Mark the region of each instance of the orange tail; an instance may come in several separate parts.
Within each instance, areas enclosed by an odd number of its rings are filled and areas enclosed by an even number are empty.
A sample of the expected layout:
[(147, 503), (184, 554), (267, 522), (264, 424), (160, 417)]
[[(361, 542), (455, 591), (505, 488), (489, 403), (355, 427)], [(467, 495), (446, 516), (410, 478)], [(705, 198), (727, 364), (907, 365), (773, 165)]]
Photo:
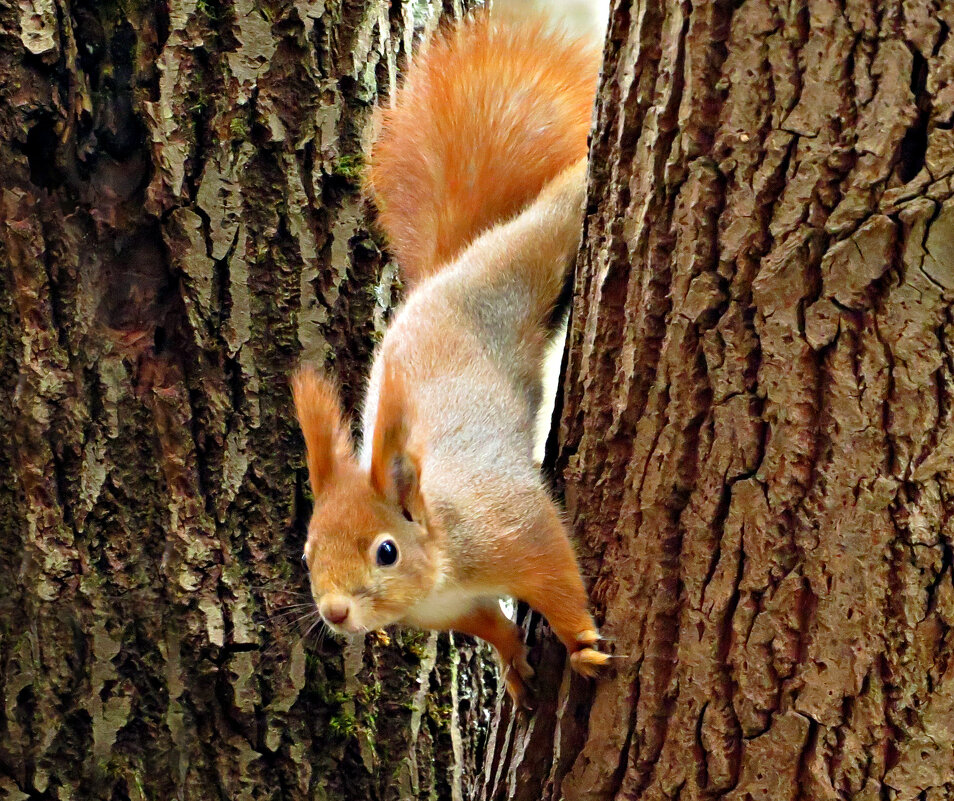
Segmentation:
[(381, 222), (407, 281), (416, 283), (457, 255), (482, 231), (518, 213), (558, 173), (585, 156), (600, 57), (587, 43), (547, 31), (543, 22), (490, 17), (484, 12), (432, 38), (415, 57), (391, 107), (380, 112), (378, 138), (372, 148), (368, 180)]

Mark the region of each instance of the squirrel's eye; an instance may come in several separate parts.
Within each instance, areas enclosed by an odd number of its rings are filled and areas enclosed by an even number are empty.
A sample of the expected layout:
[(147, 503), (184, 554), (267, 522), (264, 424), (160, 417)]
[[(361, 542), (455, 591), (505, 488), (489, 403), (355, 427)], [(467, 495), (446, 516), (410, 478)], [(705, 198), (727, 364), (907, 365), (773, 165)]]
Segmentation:
[(396, 543), (390, 539), (385, 539), (379, 545), (376, 554), (376, 561), (379, 566), (388, 566), (392, 565), (397, 561), (398, 555), (398, 549)]
[(308, 562), (307, 557), (305, 553), (302, 553), (301, 557), (301, 561), (305, 570), (308, 570)]

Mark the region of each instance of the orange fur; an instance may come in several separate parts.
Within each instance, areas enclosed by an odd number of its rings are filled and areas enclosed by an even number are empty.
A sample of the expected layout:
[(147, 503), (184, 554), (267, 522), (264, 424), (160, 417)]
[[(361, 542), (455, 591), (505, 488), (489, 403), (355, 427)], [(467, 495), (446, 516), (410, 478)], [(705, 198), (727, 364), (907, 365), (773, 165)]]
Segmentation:
[(385, 364), (373, 438), (370, 471), (370, 481), (372, 486), (381, 496), (398, 505), (414, 519), (424, 519), (424, 505), (419, 493), (419, 473), (418, 458), (409, 451), (408, 434), (411, 423), (407, 399), (402, 377), (397, 371), (393, 363)]
[[(394, 249), (413, 287), (376, 350), (365, 405), (361, 459), (354, 457), (333, 386), (308, 370), (294, 379), (295, 401), (307, 444), (310, 475), (316, 499), (306, 547), (313, 594), (327, 623), (336, 631), (354, 634), (398, 622), (424, 628), (457, 629), (489, 640), (499, 651), (509, 692), (518, 703), (525, 704), (530, 670), (517, 627), (501, 615), (496, 599), (507, 594), (541, 610), (568, 651), (573, 669), (588, 676), (609, 658), (594, 648), (597, 636), (577, 562), (559, 513), (533, 460), (534, 427), (549, 319), (579, 245), (586, 180), (584, 157), (595, 68), (591, 56), (531, 23), (501, 24), (483, 16), (439, 36), (412, 65), (372, 156), (371, 184)], [(387, 542), (384, 562), (378, 550)]]
[(529, 708), (528, 689), (525, 682), (533, 677), (534, 672), (527, 661), (527, 649), (520, 637), (520, 631), (514, 623), (504, 616), (498, 603), (477, 606), (467, 613), (453, 621), (449, 628), (467, 634), (481, 638), (492, 645), (496, 650), (501, 663), (504, 679), (509, 693), (518, 707)]
[(306, 367), (300, 369), (292, 379), (293, 400), (305, 441), (310, 482), (315, 496), (319, 496), (331, 480), (337, 463), (351, 454), (352, 448), (348, 428), (342, 417), (337, 390), (331, 382), (312, 369)]
[(559, 173), (585, 156), (599, 56), (586, 42), (546, 31), (543, 22), (504, 20), (481, 14), (432, 39), (413, 60), (404, 84), (396, 93), (391, 107), (378, 113), (380, 132), (371, 152), (369, 186), (379, 210), (379, 219), (405, 276), (413, 285), (459, 254), (479, 233), (519, 212)]

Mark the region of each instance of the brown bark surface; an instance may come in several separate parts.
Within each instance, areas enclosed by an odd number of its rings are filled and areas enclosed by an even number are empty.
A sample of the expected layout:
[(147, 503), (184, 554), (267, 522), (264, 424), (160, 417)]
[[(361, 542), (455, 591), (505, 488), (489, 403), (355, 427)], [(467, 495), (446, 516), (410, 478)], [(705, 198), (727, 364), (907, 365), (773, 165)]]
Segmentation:
[(305, 642), (293, 620), (308, 610), (307, 584), (299, 560), (309, 508), (300, 437), (291, 411), (288, 378), (301, 358), (325, 364), (337, 373), (352, 404), (395, 289), (394, 273), (372, 236), (356, 178), (372, 101), (393, 84), (418, 27), (436, 24), (441, 4), (233, 0), (109, 1), (25, 0), (0, 3), (0, 650), (0, 797), (15, 799), (357, 799), (462, 798), (482, 753), (484, 668), (471, 649), (420, 632), (352, 644)]
[[(497, 720), (486, 799), (946, 799), (954, 797), (954, 322), (954, 5), (944, 0), (668, 3), (616, 3), (612, 12), (591, 157), (590, 207), (572, 314), (557, 467), (606, 633), (618, 657), (613, 675), (591, 686), (566, 676), (532, 721)], [(559, 652), (544, 657), (543, 687), (559, 685)]]

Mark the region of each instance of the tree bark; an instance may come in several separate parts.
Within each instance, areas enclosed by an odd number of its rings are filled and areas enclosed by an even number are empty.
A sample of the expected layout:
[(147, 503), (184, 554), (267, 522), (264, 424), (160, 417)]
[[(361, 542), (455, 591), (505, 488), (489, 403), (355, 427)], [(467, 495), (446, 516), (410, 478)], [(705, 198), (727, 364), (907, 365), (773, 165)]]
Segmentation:
[(562, 653), (544, 654), (542, 686), (558, 686), (530, 722), (497, 718), (489, 752), (492, 757), (483, 797), (497, 799), (938, 799), (954, 797), (954, 347), (954, 130), (954, 5), (938, 0), (668, 2), (613, 4), (591, 152), (590, 205), (572, 309), (556, 470), (615, 660), (613, 674), (591, 686), (561, 671)]
[(117, 2), (22, 0), (0, 3), (0, 230), (0, 662), (0, 797), (27, 799), (353, 799), (464, 798), (482, 754), (482, 699), (495, 682), (471, 647), (417, 632), (349, 645), (305, 640), (294, 620), (309, 610), (308, 587), (299, 560), (309, 508), (300, 438), (290, 405), (288, 378), (302, 358), (326, 364), (337, 374), (352, 405), (395, 291), (395, 272), (376, 242), (356, 179), (373, 100), (391, 87), (420, 25), (436, 25), (440, 3), (190, 0)]

